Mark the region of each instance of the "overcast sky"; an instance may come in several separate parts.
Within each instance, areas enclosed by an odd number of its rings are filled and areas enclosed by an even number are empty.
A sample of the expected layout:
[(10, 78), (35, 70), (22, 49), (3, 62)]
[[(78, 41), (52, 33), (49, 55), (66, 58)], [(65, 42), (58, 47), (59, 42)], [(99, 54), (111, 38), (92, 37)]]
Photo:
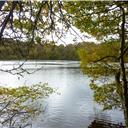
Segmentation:
[(74, 27), (74, 32), (72, 29), (71, 32), (68, 31), (65, 37), (61, 38), (63, 39), (58, 41), (59, 44), (63, 43), (62, 40), (65, 42), (67, 43), (65, 44), (73, 43), (71, 44), (75, 43), (84, 42), (82, 41), (89, 42), (97, 42), (95, 38), (91, 37), (89, 34), (85, 33), (81, 33), (78, 29)]
[(68, 44), (72, 44), (81, 42), (85, 41), (86, 42), (94, 42), (98, 43), (98, 41), (93, 37), (87, 33), (81, 33), (80, 30), (75, 27), (73, 27), (69, 29), (68, 32), (64, 32), (63, 36), (59, 39), (57, 38), (59, 37), (54, 36), (56, 35), (52, 33), (51, 35), (46, 38), (52, 41), (53, 39), (53, 41), (58, 43), (58, 45), (61, 44), (66, 44), (64, 45)]

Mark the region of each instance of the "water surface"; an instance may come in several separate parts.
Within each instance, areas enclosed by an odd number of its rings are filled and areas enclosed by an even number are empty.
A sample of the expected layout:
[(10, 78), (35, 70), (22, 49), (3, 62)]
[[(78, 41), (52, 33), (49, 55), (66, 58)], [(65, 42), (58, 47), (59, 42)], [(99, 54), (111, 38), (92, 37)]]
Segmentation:
[[(30, 75), (25, 73), (23, 78), (16, 75), (12, 75), (8, 73), (4, 72), (0, 72), (0, 85), (16, 87), (18, 86), (27, 85), (27, 86), (39, 83), (47, 83), (52, 87), (57, 89), (59, 93), (60, 94), (54, 94), (50, 95), (50, 97), (45, 100), (45, 113), (41, 113), (40, 116), (33, 121), (33, 127), (36, 128), (88, 128), (88, 127), (94, 120), (102, 122), (104, 124), (111, 123), (116, 124), (122, 122), (124, 123), (123, 114), (123, 113), (117, 110), (107, 111), (102, 111), (102, 106), (101, 106), (97, 104), (93, 101), (93, 93), (91, 89), (89, 87), (90, 78), (89, 78), (81, 72), (79, 66), (79, 62), (77, 61), (29, 61), (24, 64), (23, 68), (24, 68), (31, 72), (35, 71), (37, 69), (41, 69)], [(5, 69), (15, 67), (17, 67), (19, 63), (23, 63), (22, 62), (12, 61), (2, 61), (0, 62), (1, 68)]]

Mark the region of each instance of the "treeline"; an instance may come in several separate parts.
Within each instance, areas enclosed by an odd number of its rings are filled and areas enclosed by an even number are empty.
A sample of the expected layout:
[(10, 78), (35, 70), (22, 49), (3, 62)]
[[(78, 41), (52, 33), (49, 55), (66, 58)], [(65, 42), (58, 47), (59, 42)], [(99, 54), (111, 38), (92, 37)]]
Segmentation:
[[(107, 56), (113, 56), (117, 55), (118, 57), (119, 47), (118, 43), (114, 42), (108, 42), (110, 43), (105, 43), (97, 44), (93, 43), (83, 44), (83, 47), (80, 48), (78, 52), (81, 60), (83, 61), (81, 62), (87, 63), (92, 61), (93, 62), (94, 62), (103, 58)], [(105, 61), (107, 59), (108, 62), (108, 58), (110, 62), (116, 61), (114, 57), (108, 57), (102, 60)]]
[(77, 45), (70, 44), (65, 46), (61, 44), (61, 45), (58, 46), (54, 44), (50, 43), (46, 43), (44, 44), (35, 44), (30, 48), (29, 52), (28, 59), (34, 59), (49, 60), (76, 60), (80, 59), (78, 58), (77, 49)]
[[(99, 43), (101, 44), (91, 43), (86, 43), (88, 42), (80, 44), (79, 45), (78, 54), (81, 61), (85, 63), (92, 62), (99, 62), (97, 61), (104, 62), (119, 62), (120, 52), (119, 54), (120, 48), (120, 43), (117, 41), (108, 41), (110, 42)], [(125, 62), (128, 62), (128, 51), (127, 51), (124, 57)]]
[(78, 48), (77, 44), (71, 44), (65, 45), (67, 46), (60, 44), (62, 45), (57, 45), (53, 42), (43, 43), (33, 44), (25, 42), (17, 42), (9, 40), (7, 40), (0, 44), (0, 60), (20, 60), (24, 59), (33, 60), (79, 60), (79, 58), (77, 52), (77, 48)]
[[(96, 59), (98, 59), (102, 58), (106, 56), (112, 56), (107, 58), (105, 58), (111, 62), (116, 62), (118, 58), (119, 52), (120, 47), (118, 42), (110, 42), (98, 44), (91, 42), (85, 42), (65, 45), (61, 44), (62, 45), (56, 45), (56, 43), (52, 42), (43, 43), (39, 43), (35, 44), (36, 43), (20, 42), (16, 42), (12, 40), (4, 40), (3, 43), (0, 44), (0, 60), (20, 60), (24, 59), (33, 60), (78, 60), (87, 61), (92, 60), (96, 61)], [(128, 63), (128, 55), (127, 53), (125, 58)], [(103, 60), (105, 61), (105, 59)]]

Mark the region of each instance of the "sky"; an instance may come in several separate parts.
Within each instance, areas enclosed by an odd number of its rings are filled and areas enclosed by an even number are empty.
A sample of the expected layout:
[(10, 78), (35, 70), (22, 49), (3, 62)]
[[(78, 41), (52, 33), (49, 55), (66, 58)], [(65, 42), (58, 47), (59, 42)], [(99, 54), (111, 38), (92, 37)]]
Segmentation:
[[(56, 42), (56, 45), (60, 45), (61, 44), (65, 45), (77, 43), (84, 42), (91, 42), (100, 43), (96, 40), (97, 39), (93, 37), (87, 33), (83, 32), (85, 33), (80, 32), (80, 30), (73, 26), (74, 27), (70, 28), (67, 32), (64, 31), (61, 38), (58, 38), (54, 32), (51, 32), (51, 34), (47, 36), (45, 36), (45, 40), (47, 41), (47, 40)], [(9, 33), (6, 35), (11, 35), (13, 38), (14, 34), (9, 30), (5, 30), (5, 33)], [(19, 32), (18, 35), (20, 36)], [(25, 37), (24, 37), (25, 39), (27, 38)], [(24, 40), (23, 37), (22, 39)], [(7, 37), (8, 39), (8, 36)]]
[(87, 42), (97, 42), (97, 41), (94, 37), (90, 37), (92, 36), (86, 33), (81, 33), (78, 29), (74, 27), (75, 33), (72, 29), (71, 32), (68, 31), (65, 37), (64, 37), (60, 40), (57, 42), (60, 44), (64, 44), (63, 43), (61, 40), (64, 40), (62, 41), (66, 42), (66, 44), (72, 43), (70, 44), (82, 42), (84, 41)]
[(46, 37), (46, 39), (50, 40), (51, 41), (57, 42), (58, 45), (62, 44), (67, 45), (68, 44), (72, 44), (82, 42), (86, 41), (84, 42), (93, 42), (98, 43), (98, 40), (97, 42), (96, 38), (93, 37), (87, 33), (84, 33), (80, 32), (80, 30), (73, 26), (73, 27), (68, 30), (68, 31), (64, 33), (62, 37), (59, 39), (58, 38), (55, 34), (52, 33), (51, 35)]
[[(62, 33), (63, 36), (62, 37), (58, 39), (58, 38), (54, 32), (50, 32), (53, 34), (46, 36), (45, 40), (49, 40), (52, 41), (57, 42), (57, 45), (63, 44), (66, 45), (71, 43), (72, 44), (82, 42), (94, 42), (98, 43), (98, 42), (95, 38), (90, 35), (86, 33), (81, 33), (79, 29), (78, 29), (74, 26), (70, 26), (72, 27), (68, 29), (70, 30), (65, 31), (64, 28), (65, 30), (63, 23), (64, 22), (59, 22), (57, 21), (56, 26), (56, 31), (59, 27), (60, 35), (62, 31), (63, 35)], [(13, 34), (15, 33), (11, 30), (5, 30), (4, 32), (7, 37), (10, 38), (11, 35), (11, 37), (15, 37), (15, 36), (20, 38), (21, 35), (24, 41), (26, 38), (26, 36), (20, 32)], [(15, 19), (19, 19), (18, 15), (14, 13), (14, 17)], [(30, 17), (29, 11), (27, 14), (27, 12), (25, 13), (26, 17)], [(41, 35), (37, 34), (40, 36), (43, 36)], [(57, 20), (58, 20), (59, 19), (55, 19)]]

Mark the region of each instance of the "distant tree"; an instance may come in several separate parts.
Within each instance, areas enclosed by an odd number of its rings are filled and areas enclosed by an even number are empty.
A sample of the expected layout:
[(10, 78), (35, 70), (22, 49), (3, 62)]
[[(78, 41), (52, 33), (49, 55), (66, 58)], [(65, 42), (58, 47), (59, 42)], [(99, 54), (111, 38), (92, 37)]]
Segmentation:
[[(7, 39), (5, 43), (4, 41), (4, 45), (0, 45), (0, 59), (3, 60), (78, 60), (77, 47), (77, 45), (75, 44), (70, 45), (70, 44), (65, 46), (61, 44), (62, 45), (56, 45), (56, 43), (54, 44), (51, 42), (43, 43), (39, 44), (33, 43), (30, 48), (29, 46), (28, 43), (22, 42), (20, 42), (17, 46), (17, 42), (8, 42), (8, 40)], [(28, 48), (28, 46), (29, 47), (29, 51)]]

